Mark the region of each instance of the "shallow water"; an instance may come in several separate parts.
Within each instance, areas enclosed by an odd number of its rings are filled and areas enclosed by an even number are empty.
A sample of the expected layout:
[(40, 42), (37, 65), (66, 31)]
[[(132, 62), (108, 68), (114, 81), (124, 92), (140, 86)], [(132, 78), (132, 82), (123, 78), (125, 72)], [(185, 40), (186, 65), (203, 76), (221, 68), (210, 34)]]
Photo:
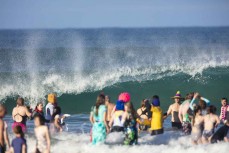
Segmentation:
[[(207, 145), (192, 146), (190, 136), (183, 136), (180, 131), (171, 131), (170, 124), (170, 118), (166, 119), (164, 123), (165, 133), (161, 135), (155, 136), (150, 136), (147, 132), (142, 132), (139, 136), (138, 145), (132, 146), (125, 146), (118, 144), (114, 144), (110, 145), (111, 141), (118, 140), (117, 135), (108, 136), (107, 144), (95, 146), (92, 146), (89, 140), (90, 138), (89, 136), (90, 124), (88, 120), (89, 114), (77, 114), (72, 116), (65, 121), (68, 127), (68, 131), (59, 134), (51, 135), (51, 151), (54, 153), (92, 153), (96, 152), (101, 153), (118, 153), (141, 153), (139, 152), (150, 153), (154, 152), (161, 153), (175, 153), (179, 152), (184, 153), (191, 153), (195, 152), (200, 153), (216, 153), (220, 151), (220, 153), (224, 153), (228, 152), (229, 147), (229, 143), (223, 143)], [(28, 125), (28, 134), (26, 134), (27, 143), (28, 147), (28, 153), (33, 152), (36, 144), (35, 139), (33, 132), (33, 122), (29, 120)], [(5, 120), (6, 120), (9, 126), (12, 122), (10, 116), (6, 116)], [(11, 128), (9, 128), (10, 141), (14, 137), (11, 131)]]

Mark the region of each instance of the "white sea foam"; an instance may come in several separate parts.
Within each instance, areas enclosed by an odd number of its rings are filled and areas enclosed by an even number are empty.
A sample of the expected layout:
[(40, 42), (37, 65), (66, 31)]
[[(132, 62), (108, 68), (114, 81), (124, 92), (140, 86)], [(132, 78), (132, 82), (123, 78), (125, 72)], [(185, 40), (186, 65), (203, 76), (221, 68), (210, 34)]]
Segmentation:
[[(218, 152), (223, 153), (227, 153), (229, 148), (228, 143), (223, 143), (203, 145), (193, 146), (189, 136), (181, 136), (175, 132), (165, 132), (165, 134), (156, 136), (150, 136), (149, 134), (145, 134), (139, 137), (139, 145), (132, 146), (114, 145), (102, 145), (94, 146), (90, 144), (89, 139), (89, 134), (82, 134), (64, 133), (52, 136), (52, 142), (51, 149), (53, 153), (96, 153), (94, 152), (103, 153), (141, 153), (139, 152), (150, 153), (154, 152), (161, 153), (191, 153), (195, 152), (200, 153), (216, 153)], [(31, 136), (26, 136), (28, 147), (28, 152), (33, 152), (35, 147), (36, 142), (35, 141), (35, 137), (30, 135)], [(13, 135), (10, 135), (11, 140), (12, 139)]]

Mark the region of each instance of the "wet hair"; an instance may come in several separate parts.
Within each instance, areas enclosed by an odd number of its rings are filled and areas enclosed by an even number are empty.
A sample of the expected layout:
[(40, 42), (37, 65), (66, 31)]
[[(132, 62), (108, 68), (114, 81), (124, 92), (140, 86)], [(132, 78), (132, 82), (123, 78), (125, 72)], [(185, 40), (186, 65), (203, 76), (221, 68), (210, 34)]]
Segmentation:
[(40, 123), (40, 125), (45, 125), (45, 120), (43, 116), (39, 115), (35, 115), (34, 118), (35, 120), (37, 117)]
[(226, 102), (227, 103), (228, 103), (228, 99), (224, 97), (220, 99), (222, 100), (220, 101), (225, 100)]
[(127, 109), (126, 111), (131, 114), (134, 120), (136, 120), (138, 116), (136, 111), (132, 103), (133, 102), (128, 102), (124, 105), (126, 105)]
[(24, 99), (21, 97), (20, 96), (17, 100), (17, 105), (22, 106), (24, 106)]
[(193, 99), (194, 95), (193, 91), (192, 93), (188, 93), (185, 98), (186, 100), (191, 99), (189, 100)]
[(200, 100), (199, 102), (199, 106), (200, 106), (202, 110), (206, 109), (207, 105), (205, 101), (204, 100)]
[(109, 95), (105, 95), (105, 98), (108, 98), (110, 101), (110, 96)]
[(201, 110), (201, 106), (198, 105), (194, 107), (193, 116), (192, 124), (194, 127), (195, 122), (195, 118), (197, 113)]
[(146, 107), (146, 100), (144, 98), (141, 102), (141, 107)]
[(96, 108), (96, 112), (95, 113), (97, 117), (98, 114), (98, 110), (100, 106), (101, 105), (105, 103), (105, 95), (103, 94), (99, 94), (101, 95), (98, 95), (95, 106)]
[(207, 114), (211, 114), (209, 113), (215, 114), (217, 109), (216, 108), (214, 105), (210, 105), (207, 109)]
[(0, 117), (4, 117), (6, 113), (6, 107), (2, 104), (0, 104)]
[(36, 104), (36, 109), (39, 105), (43, 105), (43, 102), (39, 102)]
[(154, 99), (159, 99), (159, 96), (157, 95), (155, 95), (151, 98)]
[(13, 132), (16, 134), (20, 134), (21, 137), (24, 138), (24, 134), (21, 126), (18, 125), (13, 128)]

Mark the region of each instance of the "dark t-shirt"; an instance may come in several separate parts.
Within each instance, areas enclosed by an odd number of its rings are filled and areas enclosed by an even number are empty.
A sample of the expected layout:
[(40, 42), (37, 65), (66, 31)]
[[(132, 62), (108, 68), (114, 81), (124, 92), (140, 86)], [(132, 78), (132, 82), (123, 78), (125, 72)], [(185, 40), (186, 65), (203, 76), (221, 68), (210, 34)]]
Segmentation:
[(14, 153), (22, 153), (22, 145), (24, 145), (25, 144), (26, 146), (26, 140), (25, 139), (20, 137), (15, 137), (17, 138), (13, 139), (12, 144), (13, 150), (14, 148)]
[(218, 141), (223, 141), (224, 139), (225, 136), (226, 138), (229, 128), (229, 126), (225, 125), (221, 127), (214, 133), (214, 134), (211, 140), (212, 143), (216, 143)]

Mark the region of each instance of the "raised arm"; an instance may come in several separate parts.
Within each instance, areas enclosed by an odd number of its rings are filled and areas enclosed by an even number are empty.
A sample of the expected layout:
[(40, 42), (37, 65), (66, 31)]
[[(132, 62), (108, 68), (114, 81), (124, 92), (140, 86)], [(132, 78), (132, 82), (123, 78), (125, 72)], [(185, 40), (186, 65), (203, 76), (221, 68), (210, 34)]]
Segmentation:
[(194, 110), (193, 105), (196, 99), (198, 98), (199, 94), (200, 93), (195, 93), (193, 98), (191, 102), (190, 103), (189, 108), (193, 111)]
[(201, 100), (205, 101), (208, 107), (210, 104), (210, 100), (207, 99), (203, 97), (201, 97)]

